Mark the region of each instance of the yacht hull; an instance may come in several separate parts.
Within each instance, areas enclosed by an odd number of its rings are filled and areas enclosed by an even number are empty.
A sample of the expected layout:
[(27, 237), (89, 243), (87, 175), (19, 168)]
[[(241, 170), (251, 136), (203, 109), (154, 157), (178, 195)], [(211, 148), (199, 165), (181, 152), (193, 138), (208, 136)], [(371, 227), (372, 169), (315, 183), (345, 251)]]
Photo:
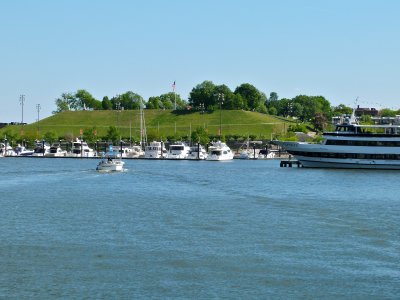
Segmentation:
[(123, 165), (124, 167), (124, 162), (118, 161), (101, 161), (98, 165), (96, 169), (99, 172), (120, 172), (124, 171)]
[(354, 160), (350, 159), (342, 160), (312, 160), (309, 158), (303, 158), (299, 156), (294, 157), (300, 162), (303, 167), (310, 168), (329, 168), (352, 169), (373, 169), (400, 170), (400, 163), (397, 161), (386, 161), (378, 162), (374, 160)]
[(280, 145), (290, 154), (300, 162), (303, 167), (310, 168), (332, 168), (355, 169), (377, 169), (400, 170), (400, 149), (397, 147), (352, 147), (348, 146), (346, 147), (334, 146), (315, 144), (311, 144), (299, 142), (280, 142)]

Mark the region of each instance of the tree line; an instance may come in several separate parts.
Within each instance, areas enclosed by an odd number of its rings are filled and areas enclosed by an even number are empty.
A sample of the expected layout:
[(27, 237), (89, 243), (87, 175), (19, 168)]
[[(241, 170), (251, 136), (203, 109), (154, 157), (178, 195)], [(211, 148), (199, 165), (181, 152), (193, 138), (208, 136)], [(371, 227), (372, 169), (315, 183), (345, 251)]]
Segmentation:
[[(294, 118), (304, 122), (312, 123), (317, 130), (323, 129), (324, 125), (335, 115), (347, 114), (351, 114), (352, 108), (342, 104), (334, 107), (324, 96), (317, 96), (299, 95), (292, 98), (282, 98), (281, 100), (276, 92), (271, 92), (268, 96), (253, 85), (248, 83), (244, 83), (235, 88), (233, 91), (226, 85), (217, 85), (210, 81), (206, 80), (192, 88), (187, 100), (182, 99), (180, 95), (172, 92), (150, 97), (147, 101), (140, 95), (131, 91), (118, 95), (112, 97), (104, 96), (101, 101), (94, 98), (88, 91), (81, 89), (74, 93), (64, 93), (55, 101), (57, 109), (52, 113), (57, 113), (69, 110), (112, 110), (145, 108), (150, 109), (174, 109), (176, 104), (176, 110), (185, 110), (211, 112), (218, 109), (235, 110), (239, 109), (258, 112), (277, 116)], [(399, 111), (384, 109), (380, 111), (382, 116), (394, 116), (400, 113)]]

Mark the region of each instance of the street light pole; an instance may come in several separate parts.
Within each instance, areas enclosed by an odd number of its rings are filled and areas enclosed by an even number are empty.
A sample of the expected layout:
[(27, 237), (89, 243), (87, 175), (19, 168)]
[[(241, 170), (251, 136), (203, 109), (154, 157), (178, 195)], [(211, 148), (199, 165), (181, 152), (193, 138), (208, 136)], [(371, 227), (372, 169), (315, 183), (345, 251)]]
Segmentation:
[(20, 95), (19, 101), (22, 108), (22, 118), (21, 123), (23, 126), (24, 120), (24, 107), (25, 99), (25, 95)]
[(218, 93), (216, 94), (220, 105), (220, 126), (219, 135), (221, 141), (222, 133), (222, 106), (224, 99), (224, 94), (222, 93)]
[(118, 97), (118, 102), (116, 102), (117, 119), (117, 128), (119, 128), (119, 115), (121, 107), (120, 96), (121, 95), (116, 96)]
[(204, 103), (200, 103), (200, 114), (202, 115), (202, 119), (204, 126), (205, 129), (204, 117), (204, 114), (205, 110)]
[(40, 134), (39, 124), (40, 118), (40, 114), (41, 106), (42, 105), (38, 104), (36, 106), (38, 117), (37, 122), (37, 124), (38, 138)]

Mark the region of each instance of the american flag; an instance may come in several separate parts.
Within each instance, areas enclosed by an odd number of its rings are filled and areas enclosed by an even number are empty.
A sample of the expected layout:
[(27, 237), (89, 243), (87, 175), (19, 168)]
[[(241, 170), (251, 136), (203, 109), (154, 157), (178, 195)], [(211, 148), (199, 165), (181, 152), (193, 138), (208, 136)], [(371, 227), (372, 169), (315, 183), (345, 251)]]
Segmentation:
[(176, 88), (175, 80), (172, 85), (173, 91), (175, 91), (175, 86)]

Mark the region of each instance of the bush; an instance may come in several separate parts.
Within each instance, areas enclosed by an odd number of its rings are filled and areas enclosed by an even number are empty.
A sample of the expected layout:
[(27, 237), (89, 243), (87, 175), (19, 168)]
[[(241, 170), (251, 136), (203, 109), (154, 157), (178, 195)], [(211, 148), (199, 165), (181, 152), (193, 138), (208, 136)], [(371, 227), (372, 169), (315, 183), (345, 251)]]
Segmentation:
[(275, 115), (276, 117), (277, 113), (277, 109), (274, 107), (270, 107), (269, 110), (268, 109), (270, 115)]
[(288, 130), (286, 131), (291, 132), (300, 132), (307, 133), (308, 131), (308, 130), (306, 126), (307, 125), (301, 124), (297, 124), (295, 125), (290, 125), (288, 126)]

